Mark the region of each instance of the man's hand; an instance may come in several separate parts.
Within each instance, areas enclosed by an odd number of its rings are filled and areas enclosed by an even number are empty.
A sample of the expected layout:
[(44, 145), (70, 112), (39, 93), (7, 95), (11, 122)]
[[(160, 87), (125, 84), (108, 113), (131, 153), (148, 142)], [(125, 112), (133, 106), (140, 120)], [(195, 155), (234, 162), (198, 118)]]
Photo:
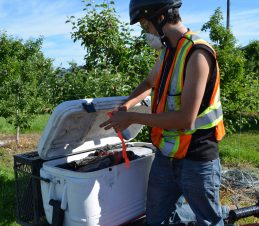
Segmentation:
[(131, 125), (131, 123), (130, 119), (131, 113), (130, 112), (122, 111), (114, 111), (113, 113), (112, 111), (112, 116), (106, 121), (99, 125), (100, 127), (105, 129), (106, 130), (113, 128), (114, 128), (116, 132), (121, 131), (122, 131)]

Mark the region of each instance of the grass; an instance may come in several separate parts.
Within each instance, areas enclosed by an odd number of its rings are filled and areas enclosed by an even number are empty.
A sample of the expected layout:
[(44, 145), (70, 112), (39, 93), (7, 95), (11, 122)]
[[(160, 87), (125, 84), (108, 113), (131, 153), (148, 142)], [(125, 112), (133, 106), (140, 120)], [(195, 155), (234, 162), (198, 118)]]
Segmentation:
[[(21, 141), (18, 148), (14, 139), (12, 140), (3, 147), (0, 147), (0, 226), (19, 226), (15, 222), (15, 211), (16, 207), (15, 202), (15, 182), (13, 166), (13, 157), (15, 154), (22, 153), (35, 150), (35, 148), (40, 138), (40, 134), (21, 134)], [(10, 139), (13, 137), (9, 134), (0, 134), (0, 139)]]
[(14, 134), (15, 132), (15, 128), (7, 123), (7, 121), (2, 117), (0, 117), (0, 129), (1, 133)]
[(4, 182), (1, 174), (0, 176), (0, 180), (2, 184), (4, 185), (0, 184), (0, 190), (1, 194), (0, 201), (1, 199), (0, 208), (1, 212), (0, 217), (0, 226), (14, 226), (19, 225), (15, 223), (15, 201), (13, 198), (15, 194), (14, 191), (14, 185), (15, 187), (14, 181), (13, 179), (7, 180), (5, 178)]
[[(18, 148), (13, 140), (0, 149), (0, 226), (19, 226), (15, 222), (15, 182), (13, 168), (13, 155), (34, 150), (37, 144), (44, 127), (50, 115), (43, 115), (35, 118), (32, 125), (32, 129), (24, 131), (21, 137), (21, 142)], [(244, 131), (240, 134), (227, 135), (220, 144), (220, 153), (222, 164), (226, 166), (244, 167), (243, 166), (259, 169), (259, 130)], [(0, 140), (5, 139), (13, 139), (15, 133), (15, 129), (8, 125), (4, 119), (0, 117)], [(227, 190), (222, 190), (221, 195), (223, 204), (231, 204), (231, 200), (228, 198), (233, 194)], [(253, 217), (250, 217), (239, 221), (237, 225), (241, 225), (245, 223), (255, 223), (259, 220)], [(245, 205), (250, 205), (255, 203), (249, 203)]]
[(19, 226), (15, 221), (15, 211), (16, 207), (15, 200), (15, 183), (13, 167), (13, 155), (25, 152), (34, 150), (39, 139), (40, 135), (44, 128), (49, 117), (49, 115), (42, 115), (37, 117), (33, 120), (31, 129), (22, 131), (21, 140), (19, 147), (16, 146), (15, 140), (15, 128), (7, 123), (5, 119), (0, 117), (0, 140), (7, 140), (12, 141), (0, 149), (0, 226)]
[(253, 165), (258, 168), (259, 168), (259, 131), (257, 130), (252, 130), (254, 131), (250, 131), (238, 134), (227, 135), (222, 141), (219, 145), (220, 152), (220, 156), (222, 160), (223, 165), (229, 165), (234, 166), (232, 165), (246, 164), (248, 163)]
[[(49, 118), (49, 114), (45, 114), (43, 115), (39, 115), (33, 119), (32, 123), (31, 128), (22, 130), (21, 132), (24, 133), (41, 133), (44, 128)], [(7, 123), (7, 121), (2, 117), (0, 117), (0, 133), (5, 134), (15, 134), (16, 132), (15, 127)]]
[(13, 161), (12, 160), (12, 156), (3, 149), (0, 149), (0, 202), (0, 226), (13, 226), (18, 225), (14, 222), (15, 220), (15, 184), (13, 171), (11, 167)]
[[(237, 134), (226, 135), (226, 137), (221, 141), (219, 145), (221, 162), (224, 167), (228, 167), (240, 169), (244, 170), (253, 168), (255, 172), (259, 172), (259, 131), (255, 129), (253, 130), (241, 132)], [(244, 200), (248, 197), (239, 196), (241, 191), (231, 191), (222, 189), (221, 194), (221, 202), (227, 205), (233, 204), (231, 197), (238, 197), (243, 200), (238, 201), (243, 204), (241, 206), (245, 206), (253, 205), (256, 204)], [(238, 221), (237, 225), (247, 224), (252, 223), (257, 223), (259, 222), (258, 218), (253, 217), (249, 217)], [(245, 190), (242, 192), (246, 193), (249, 192)]]

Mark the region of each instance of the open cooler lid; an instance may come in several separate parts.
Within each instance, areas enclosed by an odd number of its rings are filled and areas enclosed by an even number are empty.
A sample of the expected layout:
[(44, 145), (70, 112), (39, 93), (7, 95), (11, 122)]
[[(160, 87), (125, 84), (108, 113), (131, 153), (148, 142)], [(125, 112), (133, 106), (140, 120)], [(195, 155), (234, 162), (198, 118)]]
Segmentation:
[[(56, 107), (51, 115), (42, 135), (37, 150), (41, 159), (48, 160), (91, 150), (109, 145), (113, 145), (121, 143), (121, 142), (116, 133), (113, 129), (105, 130), (99, 127), (101, 123), (108, 119), (107, 113), (113, 110), (121, 104), (126, 101), (127, 97), (107, 97), (103, 98), (86, 99), (67, 101), (62, 103)], [(134, 124), (132, 125), (122, 132), (124, 139), (129, 140), (137, 136), (143, 125)], [(135, 106), (130, 111), (146, 113), (150, 112), (150, 97), (147, 97), (142, 103)]]

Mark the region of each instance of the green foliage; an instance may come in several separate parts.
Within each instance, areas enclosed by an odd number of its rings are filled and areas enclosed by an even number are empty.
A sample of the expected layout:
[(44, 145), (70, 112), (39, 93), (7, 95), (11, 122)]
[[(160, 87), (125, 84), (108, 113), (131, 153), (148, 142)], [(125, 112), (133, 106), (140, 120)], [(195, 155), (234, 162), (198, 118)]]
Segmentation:
[(0, 133), (11, 134), (15, 134), (15, 130), (14, 126), (8, 123), (5, 118), (1, 117), (0, 118)]
[(67, 23), (71, 23), (73, 31), (72, 34), (73, 41), (80, 41), (82, 46), (86, 49), (86, 53), (85, 57), (86, 63), (85, 68), (88, 74), (89, 78), (86, 82), (97, 84), (93, 87), (97, 89), (95, 91), (92, 86), (91, 86), (87, 93), (96, 96), (128, 95), (132, 89), (134, 89), (147, 74), (154, 63), (155, 59), (155, 52), (146, 45), (143, 36), (137, 37), (132, 37), (128, 25), (121, 22), (118, 17), (115, 10), (113, 1), (109, 1), (108, 3), (93, 5), (91, 1), (85, 0), (86, 4), (85, 10), (85, 16), (77, 19), (72, 16), (68, 19)]
[[(56, 105), (66, 100), (110, 96), (127, 96), (145, 78), (155, 62), (156, 52), (147, 45), (142, 35), (138, 37), (130, 35), (131, 31), (127, 23), (122, 23), (117, 15), (114, 1), (104, 1), (100, 4), (94, 4), (89, 0), (85, 0), (85, 16), (78, 18), (72, 16), (66, 21), (72, 25), (72, 37), (74, 41), (79, 42), (86, 51), (84, 67), (70, 62), (70, 68), (66, 70), (58, 68), (53, 72), (51, 60), (44, 57), (41, 51), (42, 39), (24, 41), (10, 37), (5, 33), (0, 33), (0, 116), (5, 117), (14, 127), (29, 128), (34, 115), (40, 113), (50, 113)], [(221, 93), (226, 125), (229, 131), (234, 131), (247, 125), (257, 123), (258, 111), (258, 74), (259, 42), (255, 41), (243, 48), (236, 47), (236, 40), (232, 33), (222, 25), (223, 16), (218, 8), (208, 22), (203, 26), (202, 30), (210, 30), (210, 37), (217, 52), (221, 73)], [(147, 128), (139, 137), (147, 137)]]
[(246, 59), (245, 68), (246, 75), (248, 79), (250, 87), (250, 91), (248, 88), (247, 93), (250, 97), (250, 102), (248, 103), (251, 107), (253, 114), (248, 114), (251, 115), (249, 116), (254, 115), (254, 120), (252, 120), (252, 123), (256, 123), (258, 126), (258, 121), (255, 119), (258, 119), (259, 115), (259, 91), (258, 93), (259, 87), (259, 41), (257, 40), (258, 41), (253, 41), (251, 42), (246, 46), (242, 48), (242, 50)]
[(212, 16), (211, 16), (209, 21), (203, 25), (202, 29), (203, 31), (210, 30), (210, 32), (209, 36), (212, 42), (213, 40), (215, 47), (217, 47), (219, 49), (223, 49), (227, 47), (227, 48), (231, 49), (235, 48), (236, 40), (234, 36), (231, 32), (231, 31), (225, 28), (223, 24), (223, 16), (221, 11), (220, 8), (217, 8)]
[(75, 64), (71, 63), (69, 68), (70, 69), (66, 70), (59, 68), (57, 68), (55, 72), (48, 82), (50, 87), (51, 87), (52, 92), (50, 98), (50, 103), (54, 106), (58, 105), (59, 104), (64, 101), (69, 100), (76, 99), (85, 98), (86, 94), (85, 85), (87, 82), (87, 74), (85, 70)]
[(225, 119), (225, 123), (229, 132), (235, 131), (248, 123), (247, 117), (241, 117), (246, 113), (255, 111), (256, 105), (254, 104), (258, 99), (254, 96), (251, 95), (252, 88), (255, 84), (254, 81), (250, 75), (250, 74), (245, 71), (245, 66), (246, 60), (243, 53), (236, 45), (236, 40), (234, 36), (231, 31), (225, 28), (222, 23), (223, 18), (222, 13), (218, 7), (215, 12), (211, 17), (209, 21), (203, 25), (202, 30), (210, 30), (210, 38), (217, 53), (220, 68), (221, 80), (221, 95)]
[(145, 126), (144, 126), (141, 131), (133, 141), (140, 142), (138, 141), (147, 142), (151, 143), (150, 130), (152, 128)]
[(254, 40), (256, 41), (253, 41), (246, 46), (242, 48), (243, 51), (246, 59), (247, 59), (245, 66), (246, 71), (247, 73), (251, 73), (253, 74), (253, 78), (258, 80), (259, 76), (259, 42), (258, 40)]
[(126, 53), (125, 45), (129, 42), (128, 38), (129, 36), (128, 32), (124, 29), (120, 31), (119, 28), (122, 23), (118, 19), (115, 14), (116, 12), (113, 6), (114, 2), (105, 3), (93, 5), (90, 1), (85, 1), (86, 5), (84, 9), (85, 15), (84, 17), (77, 19), (77, 22), (75, 21), (73, 15), (67, 22), (72, 22), (74, 32), (72, 34), (72, 38), (76, 41), (81, 40), (81, 45), (85, 47), (87, 51), (87, 53), (85, 57), (87, 69), (92, 69), (98, 67), (103, 69), (110, 65), (119, 65), (122, 59), (121, 59)]
[(8, 122), (12, 124), (16, 127), (25, 128), (29, 128), (31, 120), (35, 114), (40, 112), (45, 104), (44, 95), (46, 88), (44, 82), (46, 78), (51, 72), (51, 62), (49, 59), (45, 59), (40, 49), (42, 45), (42, 39), (30, 40), (24, 42), (21, 40), (10, 37), (8, 37), (6, 33), (0, 33), (0, 47), (1, 45), (0, 54), (0, 115), (8, 120)]
[(115, 73), (111, 73), (112, 69), (103, 69), (97, 68), (93, 70), (88, 71), (83, 68), (76, 65), (72, 65), (70, 69), (65, 71), (58, 68), (56, 72), (59, 76), (48, 83), (52, 86), (52, 96), (50, 101), (54, 106), (64, 101), (69, 100), (85, 98), (105, 97), (110, 96), (120, 96), (129, 95), (132, 90), (131, 84), (133, 83), (129, 76), (126, 77), (123, 73), (119, 72)]

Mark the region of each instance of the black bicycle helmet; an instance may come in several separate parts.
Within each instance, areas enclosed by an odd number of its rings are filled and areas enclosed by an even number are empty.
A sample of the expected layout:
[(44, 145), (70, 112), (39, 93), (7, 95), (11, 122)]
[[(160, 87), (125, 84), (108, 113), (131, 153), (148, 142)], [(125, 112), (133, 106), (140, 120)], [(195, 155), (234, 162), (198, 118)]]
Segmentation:
[(177, 8), (181, 7), (182, 3), (182, 0), (131, 0), (130, 3), (129, 8), (130, 20), (130, 24), (132, 25), (138, 22), (141, 18), (145, 18), (150, 19), (148, 18), (158, 16), (160, 15), (167, 11), (171, 8)]

